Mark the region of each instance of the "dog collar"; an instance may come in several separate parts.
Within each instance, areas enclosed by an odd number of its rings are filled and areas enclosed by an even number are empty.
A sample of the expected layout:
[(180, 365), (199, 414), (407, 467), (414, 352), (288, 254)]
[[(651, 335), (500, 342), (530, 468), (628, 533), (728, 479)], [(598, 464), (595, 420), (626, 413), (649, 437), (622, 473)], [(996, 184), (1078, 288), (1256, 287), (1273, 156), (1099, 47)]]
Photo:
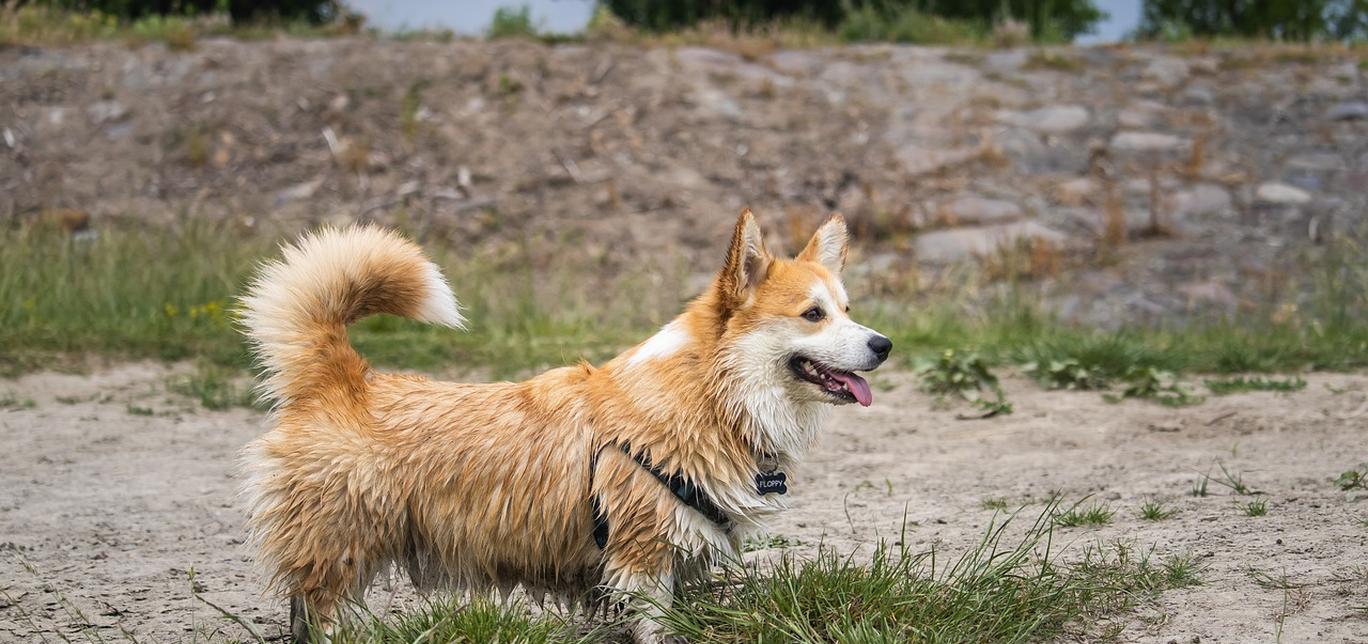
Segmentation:
[[(643, 451), (633, 451), (628, 443), (619, 444), (620, 449), (667, 488), (678, 500), (701, 514), (728, 533), (733, 528), (731, 519), (710, 497), (701, 487), (696, 485), (681, 473), (665, 473), (655, 466)], [(787, 494), (786, 474), (778, 469), (777, 456), (765, 454), (758, 459), (759, 470), (755, 480), (757, 494)], [(609, 524), (606, 516), (602, 511), (599, 498), (595, 494), (591, 499), (594, 526), (593, 536), (599, 549), (603, 549), (607, 544), (609, 533)], [(597, 456), (591, 460), (590, 485), (591, 490), (593, 470), (596, 466)]]

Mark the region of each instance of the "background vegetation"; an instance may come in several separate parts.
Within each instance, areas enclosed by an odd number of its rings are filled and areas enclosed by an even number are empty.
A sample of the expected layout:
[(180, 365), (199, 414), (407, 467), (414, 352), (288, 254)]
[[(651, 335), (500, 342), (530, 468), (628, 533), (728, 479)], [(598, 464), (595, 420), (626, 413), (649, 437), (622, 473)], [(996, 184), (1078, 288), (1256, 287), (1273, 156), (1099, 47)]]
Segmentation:
[[(600, 15), (589, 28), (590, 33), (606, 21), (651, 35), (717, 25), (732, 32), (779, 29), (825, 35), (847, 41), (876, 41), (935, 44), (978, 42), (1014, 45), (1027, 39), (1039, 42), (1068, 42), (1091, 31), (1106, 15), (1092, 0), (744, 0), (600, 0)], [(1323, 40), (1361, 41), (1368, 37), (1368, 3), (1364, 0), (1232, 0), (1143, 0), (1143, 21), (1135, 36), (1146, 39), (1233, 37), (1302, 41)], [(57, 21), (91, 21), (107, 29), (84, 29), (85, 37), (98, 37), (118, 27), (150, 20), (227, 15), (238, 28), (265, 23), (280, 25), (320, 25), (332, 22), (345, 23), (344, 34), (355, 30), (361, 20), (337, 0), (14, 0), (2, 6), (7, 21), (55, 15)], [(489, 33), (495, 37), (512, 35), (537, 36), (527, 8), (501, 8)]]

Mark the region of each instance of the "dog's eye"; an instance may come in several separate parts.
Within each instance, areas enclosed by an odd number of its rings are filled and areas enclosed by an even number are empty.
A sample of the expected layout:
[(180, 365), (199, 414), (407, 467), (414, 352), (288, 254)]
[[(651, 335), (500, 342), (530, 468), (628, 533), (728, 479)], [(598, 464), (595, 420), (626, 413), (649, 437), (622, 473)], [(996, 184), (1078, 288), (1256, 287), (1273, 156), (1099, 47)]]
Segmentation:
[(820, 307), (815, 306), (803, 312), (802, 317), (811, 322), (819, 322), (826, 316)]

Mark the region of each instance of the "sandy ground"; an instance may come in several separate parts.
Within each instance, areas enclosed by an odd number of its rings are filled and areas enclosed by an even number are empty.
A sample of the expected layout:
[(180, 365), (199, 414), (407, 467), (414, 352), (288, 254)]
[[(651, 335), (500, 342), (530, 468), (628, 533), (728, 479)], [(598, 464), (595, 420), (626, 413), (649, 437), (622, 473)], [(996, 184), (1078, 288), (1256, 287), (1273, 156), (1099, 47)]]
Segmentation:
[[(1139, 401), (1110, 406), (1093, 393), (1045, 392), (1022, 380), (1007, 380), (1014, 415), (964, 422), (917, 390), (911, 374), (881, 374), (873, 407), (839, 409), (794, 492), (794, 508), (774, 528), (806, 552), (822, 541), (842, 549), (865, 548), (879, 536), (897, 538), (906, 516), (908, 541), (919, 549), (938, 542), (953, 555), (977, 542), (994, 512), (983, 508), (983, 500), (1036, 501), (1057, 490), (1072, 500), (1089, 494), (1118, 510), (1114, 522), (1103, 528), (1061, 528), (1057, 540), (1074, 548), (1121, 539), (1163, 554), (1192, 552), (1206, 566), (1200, 586), (1164, 593), (1157, 603), (1126, 616), (1122, 642), (1365, 642), (1368, 634), (1368, 506), (1330, 484), (1337, 473), (1367, 458), (1368, 376), (1314, 375), (1302, 393), (1234, 395), (1178, 411)], [(260, 594), (262, 585), (242, 544), (242, 508), (236, 497), (235, 453), (262, 427), (263, 416), (250, 410), (208, 412), (165, 392), (166, 367), (128, 364), (89, 375), (36, 374), (0, 384), (0, 392), (34, 402), (0, 412), (0, 641), (123, 641), (129, 632), (144, 642), (247, 638), (245, 631), (193, 596), (192, 585), (208, 600), (238, 615), (268, 637), (281, 633), (284, 607)], [(1214, 483), (1210, 497), (1190, 497), (1192, 482), (1219, 461), (1266, 495), (1268, 515), (1251, 519), (1236, 509), (1237, 497)], [(1144, 522), (1136, 514), (1148, 499), (1162, 500), (1180, 512), (1166, 521)], [(1256, 583), (1250, 569), (1289, 579), (1289, 589), (1269, 588)]]

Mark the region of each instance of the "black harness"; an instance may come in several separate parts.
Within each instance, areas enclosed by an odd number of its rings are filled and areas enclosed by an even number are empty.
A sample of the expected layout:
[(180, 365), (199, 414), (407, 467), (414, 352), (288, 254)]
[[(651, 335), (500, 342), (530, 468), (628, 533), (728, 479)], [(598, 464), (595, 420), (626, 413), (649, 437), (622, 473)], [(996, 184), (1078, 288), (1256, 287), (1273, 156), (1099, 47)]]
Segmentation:
[[(644, 452), (632, 450), (629, 444), (620, 444), (621, 450), (666, 487), (678, 500), (701, 514), (723, 530), (729, 532), (733, 526), (730, 518), (710, 497), (705, 491), (680, 473), (665, 473), (655, 466)], [(610, 531), (608, 520), (597, 495), (591, 495), (593, 522), (593, 537), (599, 549), (606, 548)], [(786, 473), (779, 471), (757, 473), (756, 482), (757, 493), (762, 495), (770, 493), (787, 494)], [(590, 489), (592, 493), (598, 453), (590, 461)]]

